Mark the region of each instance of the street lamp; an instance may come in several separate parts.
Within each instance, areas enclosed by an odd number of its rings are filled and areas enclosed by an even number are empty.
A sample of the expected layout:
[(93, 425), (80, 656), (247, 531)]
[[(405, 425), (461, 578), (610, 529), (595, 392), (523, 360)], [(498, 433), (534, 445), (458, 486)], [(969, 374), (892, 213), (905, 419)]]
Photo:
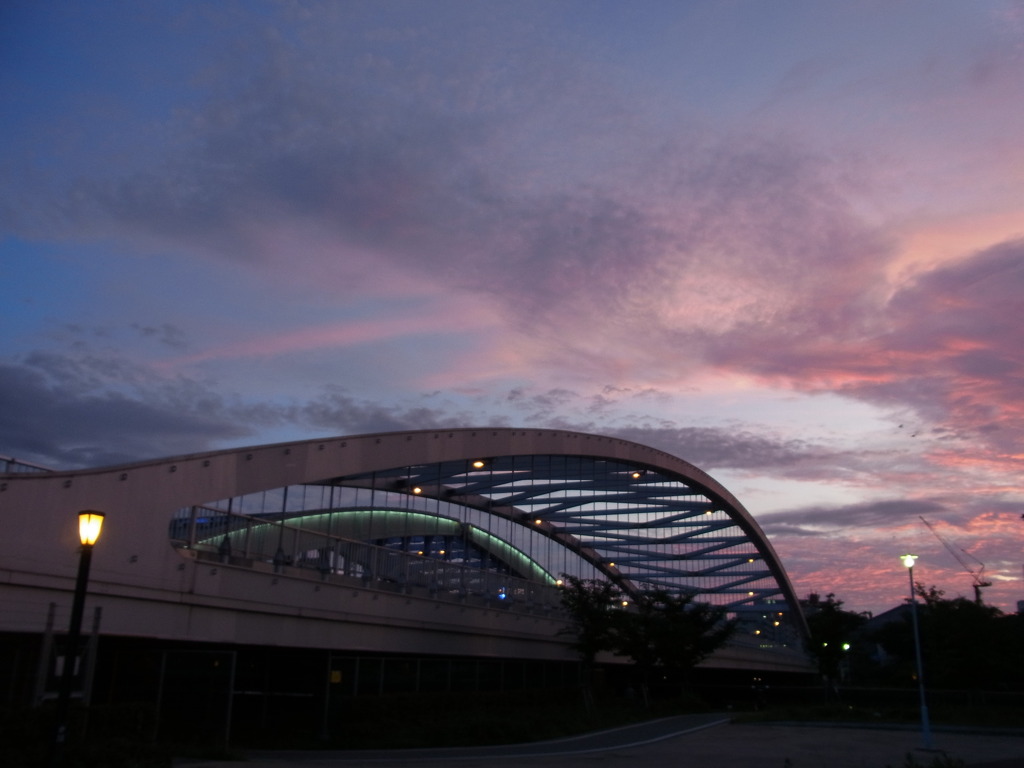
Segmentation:
[(81, 548), (78, 572), (73, 600), (70, 624), (64, 656), (57, 702), (53, 749), (51, 755), (51, 766), (59, 766), (67, 737), (67, 724), (69, 705), (80, 641), (83, 613), (93, 546), (99, 538), (104, 520), (104, 513), (92, 510), (85, 510), (78, 513)]
[(911, 610), (917, 669), (917, 676), (919, 692), (922, 735), (922, 745), (924, 749), (932, 749), (931, 731), (925, 693), (925, 689), (916, 596), (914, 585), (913, 569), (917, 556), (912, 554), (901, 555), (901, 561), (908, 570), (909, 578)]

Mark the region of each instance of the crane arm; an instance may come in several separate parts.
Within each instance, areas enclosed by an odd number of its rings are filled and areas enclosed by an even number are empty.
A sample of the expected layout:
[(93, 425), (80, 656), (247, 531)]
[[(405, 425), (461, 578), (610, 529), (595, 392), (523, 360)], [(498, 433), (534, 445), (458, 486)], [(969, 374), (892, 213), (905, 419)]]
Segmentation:
[[(965, 571), (971, 575), (976, 586), (990, 586), (992, 582), (985, 582), (983, 576), (985, 567), (983, 563), (974, 558), (964, 551), (955, 549), (944, 537), (939, 534), (934, 525), (921, 516), (919, 516), (922, 521), (931, 531), (963, 568)], [(976, 561), (980, 567), (976, 569), (971, 567), (960, 553), (971, 557)]]

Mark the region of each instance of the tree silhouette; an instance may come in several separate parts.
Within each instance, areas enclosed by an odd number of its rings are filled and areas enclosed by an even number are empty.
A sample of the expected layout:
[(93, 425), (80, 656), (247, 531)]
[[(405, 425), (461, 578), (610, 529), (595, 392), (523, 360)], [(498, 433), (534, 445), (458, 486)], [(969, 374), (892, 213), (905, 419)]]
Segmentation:
[(598, 653), (614, 650), (616, 629), (613, 607), (621, 601), (621, 592), (612, 582), (596, 579), (582, 579), (564, 574), (561, 601), (570, 618), (570, 626), (560, 631), (560, 634), (571, 634), (575, 639), (571, 645), (587, 667), (592, 666)]
[(563, 573), (561, 602), (570, 617), (570, 624), (558, 633), (571, 635), (575, 638), (571, 645), (581, 659), (581, 682), (585, 704), (588, 710), (593, 706), (593, 672), (596, 656), (603, 651), (612, 651), (615, 647), (616, 628), (613, 606), (621, 601), (621, 590), (610, 582), (597, 579), (582, 579)]
[(728, 640), (735, 628), (735, 620), (725, 620), (726, 609), (697, 601), (692, 594), (674, 595), (662, 589), (643, 592), (636, 601), (636, 610), (617, 614), (614, 652), (633, 659), (639, 672), (641, 688), (646, 702), (652, 671), (656, 668), (677, 679), (685, 686), (693, 668)]
[(829, 593), (823, 602), (816, 594), (810, 594), (804, 604), (805, 613), (810, 633), (807, 643), (807, 651), (817, 662), (819, 672), (829, 691), (834, 691), (839, 682), (844, 663), (847, 659), (858, 629), (868, 620), (865, 615), (842, 610), (843, 601), (837, 599), (833, 593)]
[(598, 653), (606, 651), (632, 659), (636, 665), (645, 702), (652, 672), (656, 667), (686, 683), (692, 669), (726, 641), (734, 630), (735, 622), (725, 618), (725, 609), (696, 601), (694, 595), (674, 595), (664, 590), (646, 591), (635, 597), (629, 606), (624, 605), (623, 592), (608, 581), (565, 576), (562, 601), (570, 617), (570, 626), (561, 632), (574, 635), (573, 645), (583, 662), (585, 687), (589, 682), (594, 662)]
[[(942, 590), (917, 583), (914, 592), (920, 599), (919, 605), (920, 633), (925, 678), (929, 687), (968, 690), (1004, 690), (1021, 687), (1024, 677), (1021, 670), (1024, 663), (1024, 625), (1018, 616), (1004, 616), (999, 609), (962, 597), (946, 599)], [(899, 669), (912, 670), (913, 650), (910, 616), (908, 612), (903, 618), (880, 628), (873, 637), (897, 663)]]

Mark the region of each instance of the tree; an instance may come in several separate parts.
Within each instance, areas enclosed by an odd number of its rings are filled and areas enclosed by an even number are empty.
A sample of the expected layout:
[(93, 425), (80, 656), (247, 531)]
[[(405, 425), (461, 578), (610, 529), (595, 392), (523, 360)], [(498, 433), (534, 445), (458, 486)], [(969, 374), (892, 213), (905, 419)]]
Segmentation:
[(933, 587), (927, 591), (918, 583), (917, 592), (924, 602), (920, 615), (922, 649), (926, 665), (924, 678), (934, 687), (963, 688), (998, 687), (1002, 681), (1003, 658), (997, 649), (997, 623), (1002, 614), (998, 608), (981, 604), (964, 597), (945, 599), (942, 592)]
[(600, 580), (584, 580), (566, 576), (562, 602), (570, 615), (572, 624), (565, 631), (575, 635), (574, 647), (580, 655), (588, 675), (598, 652), (607, 651), (631, 658), (636, 664), (645, 701), (651, 672), (657, 667), (685, 681), (692, 669), (726, 641), (734, 630), (735, 622), (725, 619), (725, 609), (696, 601), (694, 595), (674, 595), (664, 590), (646, 591), (635, 597), (629, 610), (622, 609), (622, 592), (611, 583)]
[(727, 640), (735, 629), (735, 620), (726, 620), (726, 609), (697, 601), (692, 594), (674, 595), (664, 590), (653, 590), (642, 593), (636, 601), (636, 611), (619, 614), (615, 653), (632, 658), (639, 672), (641, 691), (646, 705), (652, 671), (657, 668), (678, 680), (681, 686), (685, 686), (693, 669)]
[[(1003, 616), (1000, 610), (963, 597), (946, 599), (942, 590), (917, 583), (914, 591), (919, 599), (918, 611), (925, 680), (929, 687), (940, 688), (997, 690), (1020, 684), (1022, 663), (1024, 658), (1020, 643), (1020, 624), (1012, 617)], [(874, 637), (905, 673), (905, 679), (910, 679), (914, 663), (911, 618), (908, 610), (904, 610), (902, 620), (894, 621), (880, 628)]]
[(585, 705), (589, 711), (593, 705), (593, 667), (598, 652), (614, 650), (616, 632), (614, 615), (611, 608), (621, 600), (621, 592), (612, 582), (596, 579), (582, 579), (564, 574), (561, 601), (569, 616), (570, 624), (558, 633), (571, 635), (575, 638), (571, 645), (581, 659), (581, 680)]
[(816, 660), (820, 674), (829, 690), (834, 690), (840, 679), (844, 663), (847, 659), (857, 631), (868, 620), (865, 615), (842, 610), (843, 601), (837, 599), (833, 593), (827, 594), (823, 602), (817, 594), (812, 593), (803, 604), (810, 633), (807, 643), (808, 653)]
[[(726, 609), (697, 601), (693, 594), (674, 595), (662, 590), (644, 592), (638, 600), (638, 612), (625, 615), (627, 624), (638, 624), (656, 663), (667, 671), (688, 675), (690, 671), (725, 642), (735, 630), (735, 620), (725, 620)], [(620, 642), (618, 651), (627, 655), (634, 655)]]
[(570, 618), (570, 626), (560, 631), (560, 634), (572, 634), (575, 638), (572, 646), (579, 655), (586, 668), (592, 667), (598, 652), (614, 650), (616, 629), (614, 615), (610, 609), (621, 600), (621, 592), (612, 582), (596, 579), (582, 579), (564, 574), (561, 601)]

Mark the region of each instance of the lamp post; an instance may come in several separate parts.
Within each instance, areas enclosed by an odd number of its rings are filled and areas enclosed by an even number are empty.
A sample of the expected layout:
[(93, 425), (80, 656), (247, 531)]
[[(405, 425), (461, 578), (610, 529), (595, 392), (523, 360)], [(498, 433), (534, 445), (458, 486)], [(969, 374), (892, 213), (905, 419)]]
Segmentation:
[(104, 513), (92, 510), (85, 510), (78, 513), (81, 549), (70, 622), (59, 688), (55, 718), (54, 742), (51, 754), (51, 766), (59, 766), (67, 737), (67, 723), (70, 700), (81, 635), (81, 628), (93, 547), (98, 539), (104, 522)]
[(918, 683), (922, 734), (922, 745), (924, 749), (932, 749), (931, 731), (926, 700), (921, 646), (916, 597), (914, 586), (913, 569), (917, 556), (912, 554), (901, 555), (902, 564), (908, 569), (910, 592), (910, 598)]

